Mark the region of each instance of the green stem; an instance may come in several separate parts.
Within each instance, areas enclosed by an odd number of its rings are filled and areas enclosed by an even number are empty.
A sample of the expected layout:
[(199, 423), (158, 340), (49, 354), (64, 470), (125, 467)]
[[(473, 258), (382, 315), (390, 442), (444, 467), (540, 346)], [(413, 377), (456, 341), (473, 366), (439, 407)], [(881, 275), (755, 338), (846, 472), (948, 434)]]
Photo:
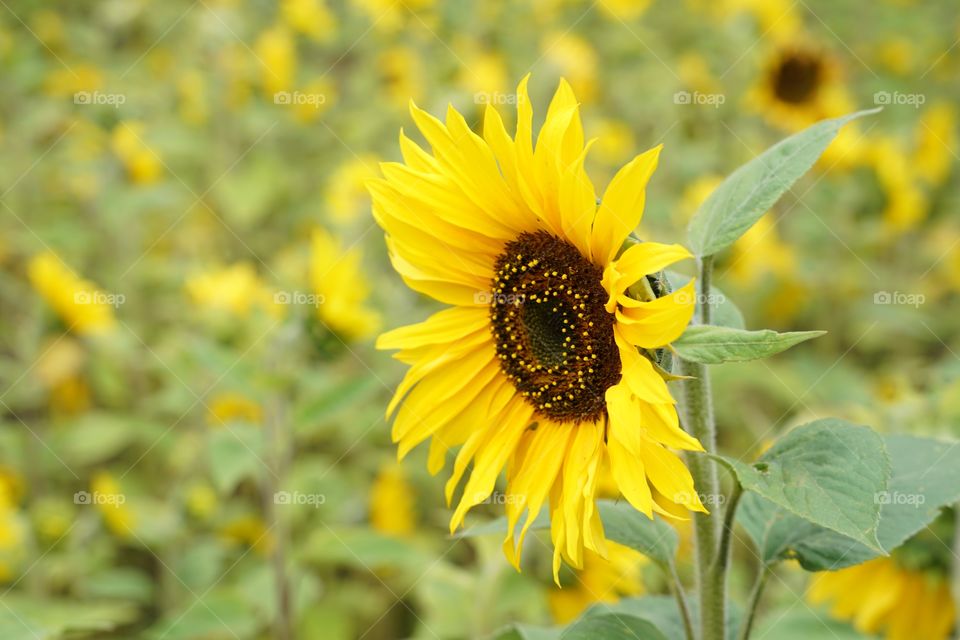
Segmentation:
[(768, 578), (770, 574), (771, 570), (768, 566), (762, 566), (750, 595), (746, 611), (746, 617), (744, 621), (739, 636), (739, 640), (748, 640), (752, 629), (759, 603), (761, 598)]
[(743, 492), (742, 487), (735, 477), (734, 482), (734, 487), (729, 498), (726, 502), (723, 523), (718, 551), (715, 561), (716, 565), (715, 569), (721, 576), (725, 576), (730, 559), (732, 538), (735, 516), (738, 504)]
[(672, 581), (672, 590), (676, 599), (685, 631), (685, 638), (688, 640), (696, 640), (697, 637), (694, 628), (685, 591), (675, 566), (672, 561), (667, 569)]
[[(718, 562), (721, 517), (717, 507), (717, 514), (694, 513), (694, 527), (697, 569), (697, 582), (700, 601), (700, 640), (724, 640), (725, 624), (725, 562)], [(681, 360), (681, 374), (691, 377), (683, 382), (683, 416), (685, 426), (701, 443), (708, 454), (716, 452), (716, 437), (709, 375), (706, 365)], [(688, 455), (688, 463), (697, 492), (708, 497), (708, 502), (717, 503), (720, 492), (716, 465), (707, 455)], [(712, 268), (712, 257), (698, 259), (699, 278), (697, 285), (698, 304), (696, 310), (696, 323), (709, 324), (711, 318), (710, 299)]]

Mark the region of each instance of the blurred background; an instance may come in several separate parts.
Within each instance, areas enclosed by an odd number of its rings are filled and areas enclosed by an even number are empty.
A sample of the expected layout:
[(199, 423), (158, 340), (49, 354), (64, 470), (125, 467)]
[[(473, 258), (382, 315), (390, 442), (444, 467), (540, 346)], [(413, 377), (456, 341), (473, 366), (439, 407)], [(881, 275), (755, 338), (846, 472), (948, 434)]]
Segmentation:
[[(582, 105), (586, 134), (598, 138), (588, 162), (598, 189), (637, 152), (665, 143), (639, 235), (681, 242), (687, 220), (722, 177), (779, 139), (820, 119), (880, 105), (884, 111), (847, 128), (816, 167), (721, 260), (715, 283), (742, 309), (748, 328), (827, 329), (829, 335), (771, 360), (714, 369), (722, 448), (753, 457), (784, 428), (832, 414), (887, 430), (939, 435), (960, 432), (960, 190), (957, 183), (960, 22), (954, 2), (786, 0), (443, 2), (432, 0), (103, 0), (91, 3), (2, 0), (0, 10), (0, 590), (0, 638), (367, 638), (477, 638), (514, 621), (541, 624), (567, 621), (592, 602), (666, 590), (662, 574), (626, 548), (562, 575), (562, 591), (550, 580), (548, 540), (530, 541), (520, 575), (500, 555), (500, 536), (452, 539), (440, 478), (427, 474), (423, 449), (398, 466), (383, 412), (404, 368), (372, 347), (377, 331), (424, 319), (436, 306), (406, 289), (392, 270), (363, 185), (382, 161), (399, 159), (398, 130), (417, 136), (406, 110), (410, 99), (439, 116), (450, 102), (476, 127), (488, 102), (512, 122), (517, 81), (532, 72), (531, 94), (540, 119), (561, 75), (571, 82)], [(769, 606), (791, 604), (791, 615), (819, 615), (803, 602), (806, 578), (789, 573), (770, 587)], [(741, 544), (733, 589), (740, 598), (756, 561)], [(467, 521), (474, 525), (501, 514), (497, 492)]]

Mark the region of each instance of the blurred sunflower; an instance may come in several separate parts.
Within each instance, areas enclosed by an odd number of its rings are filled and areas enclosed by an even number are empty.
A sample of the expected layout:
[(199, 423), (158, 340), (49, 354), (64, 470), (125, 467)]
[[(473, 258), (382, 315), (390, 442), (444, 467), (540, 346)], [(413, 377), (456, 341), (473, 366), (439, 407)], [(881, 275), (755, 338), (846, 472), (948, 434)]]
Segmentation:
[(393, 463), (383, 467), (376, 476), (370, 494), (370, 523), (375, 530), (388, 535), (403, 536), (412, 533), (416, 525), (414, 502), (414, 492), (400, 464)]
[[(595, 506), (600, 467), (608, 461), (620, 490), (635, 508), (652, 517), (653, 510), (668, 515), (705, 510), (697, 497), (690, 474), (678, 456), (666, 448), (701, 450), (699, 442), (680, 429), (672, 395), (647, 352), (666, 346), (683, 332), (694, 312), (692, 283), (674, 293), (656, 297), (646, 276), (690, 255), (682, 246), (644, 242), (619, 251), (642, 216), (646, 184), (657, 164), (660, 146), (637, 156), (615, 175), (598, 206), (594, 187), (584, 171), (585, 150), (578, 104), (569, 83), (561, 80), (534, 147), (532, 139), (532, 109), (525, 78), (517, 91), (518, 118), (515, 139), (507, 135), (497, 110), (487, 104), (482, 138), (471, 131), (461, 114), (449, 107), (445, 124), (411, 104), (412, 117), (433, 149), (432, 156), (401, 133), (400, 144), (405, 163), (382, 163), (385, 179), (370, 181), (374, 215), (386, 232), (392, 264), (411, 288), (452, 306), (423, 322), (382, 334), (377, 347), (401, 350), (395, 357), (411, 366), (387, 409), (389, 417), (402, 402), (391, 433), (401, 456), (430, 437), (429, 470), (437, 474), (450, 447), (462, 445), (445, 491), (448, 503), (472, 459), (473, 469), (450, 523), (451, 531), (461, 525), (468, 510), (489, 496), (503, 466), (508, 467), (506, 556), (519, 568), (519, 550), (530, 525), (549, 499), (556, 581), (562, 558), (575, 567), (583, 567), (584, 549), (606, 554), (602, 524)], [(517, 540), (514, 534), (522, 512), (528, 515)]]
[(951, 103), (942, 102), (932, 106), (924, 112), (919, 121), (916, 134), (917, 141), (913, 161), (918, 176), (928, 183), (937, 186), (943, 183), (949, 176), (957, 153), (960, 149), (958, 139), (957, 110)]
[(97, 289), (93, 283), (81, 278), (68, 267), (53, 252), (44, 252), (33, 257), (28, 264), (28, 276), (32, 286), (57, 314), (70, 331), (83, 335), (103, 333), (113, 328), (116, 322), (113, 306), (109, 304), (110, 297)]
[(818, 575), (810, 588), (809, 597), (813, 603), (833, 602), (831, 613), (837, 618), (850, 621), (859, 632), (871, 634), (883, 634), (886, 640), (947, 640), (954, 625), (956, 614), (950, 591), (949, 576), (941, 573), (910, 568), (898, 562), (895, 551), (894, 557), (882, 557), (857, 566)]
[(800, 130), (822, 119), (841, 115), (852, 110), (852, 103), (842, 84), (839, 63), (825, 50), (809, 44), (792, 43), (775, 47), (771, 52), (756, 84), (749, 94), (748, 101), (752, 108), (763, 115), (771, 124), (789, 131)]
[(317, 228), (313, 233), (311, 247), (311, 257), (309, 278), (313, 289), (318, 296), (317, 317), (334, 332), (349, 340), (362, 340), (376, 332), (380, 326), (380, 315), (373, 309), (367, 306), (370, 286), (361, 268), (362, 255), (359, 249), (351, 248), (344, 250), (337, 239), (323, 229)]
[(557, 624), (566, 624), (576, 618), (591, 605), (598, 602), (613, 603), (622, 597), (642, 594), (644, 590), (641, 573), (648, 559), (636, 550), (613, 542), (608, 541), (608, 557), (604, 558), (590, 551), (585, 552), (583, 569), (577, 571), (575, 582), (564, 588), (553, 588), (547, 596), (552, 616)]

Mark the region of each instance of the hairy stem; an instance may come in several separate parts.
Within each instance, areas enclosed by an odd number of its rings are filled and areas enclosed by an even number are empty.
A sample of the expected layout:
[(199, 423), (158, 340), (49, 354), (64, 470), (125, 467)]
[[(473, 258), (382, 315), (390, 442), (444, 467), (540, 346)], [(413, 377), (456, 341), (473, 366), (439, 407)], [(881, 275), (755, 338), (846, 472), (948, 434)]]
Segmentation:
[(667, 568), (672, 581), (672, 590), (677, 602), (684, 628), (685, 636), (686, 640), (696, 640), (697, 637), (695, 632), (687, 598), (683, 585), (673, 563)]
[(752, 629), (759, 603), (771, 570), (768, 566), (763, 566), (760, 570), (750, 595), (746, 610), (746, 616), (743, 622), (740, 633), (738, 636), (739, 640), (748, 640)]
[[(720, 492), (716, 464), (705, 455), (689, 455), (688, 463), (697, 491), (715, 507), (712, 514), (694, 513), (694, 525), (697, 571), (697, 581), (700, 603), (700, 640), (723, 640), (725, 623), (725, 562), (718, 562), (721, 516), (718, 504)], [(708, 454), (716, 451), (716, 437), (709, 374), (705, 365), (681, 360), (681, 374), (691, 377), (683, 382), (683, 416), (685, 426), (701, 443)], [(712, 269), (712, 257), (698, 258), (698, 270), (696, 323), (709, 324), (711, 319), (710, 296)]]

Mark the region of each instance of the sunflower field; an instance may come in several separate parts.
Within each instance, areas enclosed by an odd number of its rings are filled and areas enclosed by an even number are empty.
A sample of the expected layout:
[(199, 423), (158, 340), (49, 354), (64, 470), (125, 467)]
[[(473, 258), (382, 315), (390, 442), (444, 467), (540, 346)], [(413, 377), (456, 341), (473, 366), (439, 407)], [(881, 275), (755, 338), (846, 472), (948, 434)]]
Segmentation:
[(960, 12), (951, 0), (480, 0), (100, 0), (96, 2), (0, 1), (0, 639), (287, 640), (807, 640), (946, 640), (960, 636)]

